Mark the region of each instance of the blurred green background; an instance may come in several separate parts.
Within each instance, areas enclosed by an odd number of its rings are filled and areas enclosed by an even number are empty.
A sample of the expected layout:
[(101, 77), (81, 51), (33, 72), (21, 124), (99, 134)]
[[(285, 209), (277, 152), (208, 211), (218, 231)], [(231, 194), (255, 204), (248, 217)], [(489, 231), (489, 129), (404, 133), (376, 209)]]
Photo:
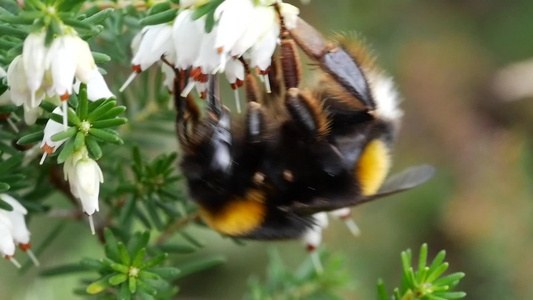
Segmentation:
[[(463, 271), (467, 275), (458, 287), (468, 293), (467, 299), (533, 299), (533, 99), (509, 99), (495, 88), (501, 86), (499, 71), (511, 64), (533, 58), (533, 1), (527, 0), (446, 0), (427, 1), (405, 0), (312, 0), (309, 5), (292, 2), (301, 8), (301, 16), (325, 34), (357, 32), (363, 35), (376, 53), (382, 66), (394, 76), (404, 98), (405, 117), (395, 153), (395, 171), (414, 164), (430, 163), (438, 167), (438, 175), (427, 184), (412, 191), (368, 204), (354, 210), (353, 216), (363, 233), (360, 238), (354, 239), (341, 222), (335, 222), (325, 231), (323, 247), (343, 257), (352, 282), (344, 294), (346, 299), (374, 299), (376, 280), (381, 276), (390, 287), (399, 285), (401, 273), (400, 252), (409, 247), (417, 252), (421, 244), (427, 242), (432, 253), (445, 248), (451, 271)], [(206, 229), (199, 228), (192, 231), (206, 242), (206, 247), (193, 255), (221, 254), (228, 258), (224, 266), (179, 281), (179, 299), (241, 299), (251, 275), (263, 276), (267, 263), (267, 248), (276, 246), (289, 266), (298, 266), (307, 255), (300, 242), (259, 243), (250, 241), (243, 247)], [(78, 276), (49, 279), (39, 278), (35, 269), (20, 277), (9, 263), (0, 263), (0, 299), (75, 299), (71, 289), (78, 284)], [(45, 267), (76, 261), (82, 256), (101, 257), (102, 253), (97, 240), (91, 236), (86, 224), (72, 222), (61, 234), (58, 241), (40, 257)], [(36, 243), (55, 220), (35, 218), (30, 226)], [(175, 257), (177, 263), (188, 260), (188, 256)], [(524, 76), (516, 76), (517, 81), (528, 79)], [(69, 205), (59, 199), (58, 204)]]

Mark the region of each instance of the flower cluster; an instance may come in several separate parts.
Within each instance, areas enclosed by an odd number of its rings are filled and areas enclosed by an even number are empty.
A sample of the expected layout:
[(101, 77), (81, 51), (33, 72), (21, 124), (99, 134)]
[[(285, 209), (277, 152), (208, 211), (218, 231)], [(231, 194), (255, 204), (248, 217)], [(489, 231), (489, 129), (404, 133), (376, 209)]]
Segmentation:
[(6, 194), (0, 194), (0, 199), (8, 204), (12, 207), (12, 211), (2, 210), (0, 208), (0, 254), (4, 257), (12, 262), (16, 266), (20, 268), (20, 265), (14, 257), (15, 251), (15, 246), (18, 245), (21, 250), (27, 253), (36, 266), (40, 265), (30, 248), (30, 233), (25, 222), (25, 215), (27, 214), (27, 210), (14, 198)]
[[(171, 22), (162, 24), (146, 26), (132, 42), (132, 48), (134, 55), (132, 62), (133, 73), (123, 86), (121, 91), (133, 80), (135, 76), (148, 68), (156, 62), (163, 56), (178, 69), (183, 70), (191, 69), (190, 80), (181, 95), (186, 96), (195, 86), (199, 93), (205, 95), (208, 74), (224, 73), (234, 91), (243, 84), (246, 69), (241, 60), (246, 60), (249, 68), (255, 68), (265, 83), (267, 92), (270, 90), (267, 79), (272, 57), (278, 43), (280, 31), (280, 23), (272, 1), (232, 0), (224, 1), (181, 1), (181, 9), (175, 19)], [(296, 22), (299, 11), (296, 7), (283, 3), (279, 3), (280, 11), (284, 19), (284, 24), (289, 29), (295, 27)], [(166, 84), (171, 92), (173, 73), (170, 67), (163, 65), (163, 70), (167, 76)], [(210, 26), (210, 17), (214, 23)]]
[[(16, 57), (9, 66), (7, 73), (7, 80), (10, 90), (10, 96), (12, 103), (18, 106), (23, 105), (25, 112), (25, 119), (28, 124), (34, 123), (40, 111), (38, 106), (46, 96), (50, 98), (59, 98), (63, 103), (63, 109), (67, 106), (66, 102), (72, 93), (75, 81), (86, 83), (90, 85), (97, 85), (103, 89), (108, 91), (102, 76), (98, 70), (87, 42), (81, 39), (73, 28), (64, 25), (63, 35), (56, 36), (48, 47), (45, 42), (46, 33), (43, 29), (28, 35), (24, 41), (22, 54)], [(66, 129), (67, 123), (67, 118), (65, 114), (63, 123)]]

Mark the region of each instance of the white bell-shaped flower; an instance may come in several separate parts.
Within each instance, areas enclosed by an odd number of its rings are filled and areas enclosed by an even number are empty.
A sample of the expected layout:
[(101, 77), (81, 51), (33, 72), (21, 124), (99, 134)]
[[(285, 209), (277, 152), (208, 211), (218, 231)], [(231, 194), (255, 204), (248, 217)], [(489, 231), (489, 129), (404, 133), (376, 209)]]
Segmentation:
[(38, 117), (42, 114), (43, 110), (39, 107), (35, 107), (33, 108), (31, 107), (26, 104), (23, 105), (24, 109), (24, 120), (27, 125), (34, 125)]
[[(97, 70), (99, 69), (95, 69), (91, 71), (91, 77), (87, 83), (87, 97), (89, 101), (96, 101), (103, 98), (114, 98), (115, 96), (110, 90), (102, 74)], [(74, 91), (79, 94), (79, 89), (82, 82), (77, 79), (74, 85)]]
[(45, 32), (30, 33), (26, 38), (23, 45), (23, 51), (22, 56), (24, 68), (26, 75), (26, 82), (31, 94), (31, 107), (34, 108), (41, 102), (37, 103), (36, 94), (41, 87), (46, 66), (45, 62), (48, 50), (45, 44)]
[(316, 250), (322, 242), (322, 233), (324, 229), (328, 226), (328, 218), (326, 213), (321, 212), (313, 215), (313, 219), (314, 223), (311, 228), (306, 231), (301, 238), (308, 251), (311, 255), (311, 258), (316, 269), (318, 273), (323, 273), (323, 268), (319, 256)]
[(133, 67), (138, 66), (140, 67), (140, 71), (144, 71), (156, 62), (164, 55), (172, 59), (175, 55), (174, 50), (174, 43), (172, 39), (172, 25), (160, 24), (159, 25), (147, 26), (141, 39), (138, 50), (132, 60)]
[[(43, 139), (40, 146), (42, 150), (43, 155), (40, 164), (42, 164), (47, 156), (55, 152), (66, 140), (66, 139), (59, 141), (52, 141), (52, 136), (64, 130), (63, 125), (51, 119), (50, 119), (45, 126)], [(53, 113), (60, 115), (63, 115), (63, 110), (59, 107), (54, 109)]]
[(253, 7), (252, 1), (248, 0), (227, 0), (220, 4), (215, 11), (215, 19), (219, 21), (217, 25), (219, 30), (217, 31), (214, 46), (218, 53), (229, 52), (246, 30), (246, 26), (251, 18), (252, 17)]
[(10, 211), (0, 210), (0, 214), (8, 219), (11, 223), (11, 228), (10, 232), (14, 242), (19, 245), (20, 249), (27, 253), (36, 266), (39, 266), (39, 263), (34, 254), (31, 250), (30, 239), (31, 234), (27, 227), (25, 220), (25, 215), (27, 214), (27, 210), (14, 198), (6, 194), (0, 194), (0, 199), (12, 206), (14, 210)]
[(99, 211), (99, 203), (98, 199), (99, 195), (100, 183), (104, 182), (102, 171), (97, 163), (92, 159), (88, 155), (87, 149), (84, 147), (79, 151), (75, 152), (65, 161), (64, 168), (65, 177), (69, 182), (72, 194), (81, 201), (83, 210), (89, 217), (92, 233), (95, 234), (94, 226), (92, 216), (95, 212)]
[(46, 65), (47, 69), (50, 69), (53, 81), (53, 89), (54, 93), (60, 96), (63, 101), (67, 100), (72, 92), (72, 86), (76, 71), (77, 63), (77, 55), (76, 53), (78, 46), (75, 35), (66, 34), (55, 38), (51, 45), (46, 58)]
[(276, 17), (276, 11), (270, 7), (260, 5), (256, 5), (251, 13), (251, 17), (248, 23), (244, 26), (246, 30), (236, 42), (230, 52), (231, 56), (240, 57), (266, 34), (270, 31), (273, 26), (280, 26), (275, 23)]
[(16, 246), (11, 233), (13, 226), (11, 222), (7, 217), (0, 213), (0, 255), (11, 261), (18, 267), (21, 265), (14, 259), (14, 257)]
[(198, 57), (203, 37), (205, 34), (205, 17), (197, 20), (192, 19), (193, 10), (185, 10), (180, 12), (176, 18), (173, 27), (173, 37), (176, 53), (176, 68), (183, 70), (191, 67)]
[[(7, 82), (10, 88), (10, 92), (11, 100), (15, 105), (19, 106), (25, 103), (29, 106), (31, 106), (32, 94), (27, 84), (27, 78), (22, 57), (23, 56), (19, 55), (13, 60), (9, 66), (7, 73)], [(37, 106), (40, 103), (44, 97), (44, 92), (41, 90), (37, 90), (35, 97), (35, 102)]]

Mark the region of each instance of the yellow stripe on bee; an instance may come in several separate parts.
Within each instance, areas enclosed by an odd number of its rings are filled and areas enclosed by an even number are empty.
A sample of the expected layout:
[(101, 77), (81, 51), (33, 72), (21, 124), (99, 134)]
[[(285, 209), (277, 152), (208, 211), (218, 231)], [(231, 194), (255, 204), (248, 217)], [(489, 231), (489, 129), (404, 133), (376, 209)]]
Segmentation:
[(252, 189), (247, 192), (245, 196), (232, 199), (226, 204), (223, 207), (216, 210), (210, 210), (200, 207), (199, 210), (200, 215), (205, 222), (212, 228), (220, 233), (232, 236), (244, 235), (250, 233), (262, 224), (266, 215), (266, 208), (264, 204), (265, 196), (260, 190)]
[(383, 183), (387, 175), (391, 165), (391, 159), (387, 145), (382, 141), (377, 139), (370, 142), (363, 151), (356, 168), (356, 176), (361, 186), (362, 195), (371, 195), (376, 193)]

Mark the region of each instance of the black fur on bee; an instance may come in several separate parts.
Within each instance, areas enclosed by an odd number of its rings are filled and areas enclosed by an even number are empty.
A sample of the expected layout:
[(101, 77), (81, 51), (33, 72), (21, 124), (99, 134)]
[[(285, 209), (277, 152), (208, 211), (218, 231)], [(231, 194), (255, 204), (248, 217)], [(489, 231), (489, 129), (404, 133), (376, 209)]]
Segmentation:
[[(182, 150), (181, 169), (186, 178), (190, 197), (198, 204), (201, 217), (212, 228), (225, 235), (253, 239), (274, 239), (297, 238), (313, 225), (312, 214), (355, 205), (417, 186), (433, 176), (433, 168), (428, 166), (415, 167), (385, 182), (391, 163), (390, 153), (401, 115), (398, 105), (398, 96), (391, 80), (378, 69), (360, 44), (354, 41), (340, 41), (330, 45), (309, 25), (299, 18), (296, 28), (289, 31), (282, 27), (281, 58), (274, 57), (269, 76), (273, 93), (260, 95), (253, 75), (248, 72), (245, 80), (248, 103), (244, 120), (234, 121), (230, 112), (220, 101), (217, 75), (209, 75), (206, 116), (201, 121), (199, 110), (191, 96), (181, 97), (180, 93), (188, 79), (188, 72), (176, 71), (175, 88), (178, 139)], [(300, 89), (301, 68), (296, 47), (297, 45), (321, 67), (325, 74), (319, 85), (312, 89)]]

